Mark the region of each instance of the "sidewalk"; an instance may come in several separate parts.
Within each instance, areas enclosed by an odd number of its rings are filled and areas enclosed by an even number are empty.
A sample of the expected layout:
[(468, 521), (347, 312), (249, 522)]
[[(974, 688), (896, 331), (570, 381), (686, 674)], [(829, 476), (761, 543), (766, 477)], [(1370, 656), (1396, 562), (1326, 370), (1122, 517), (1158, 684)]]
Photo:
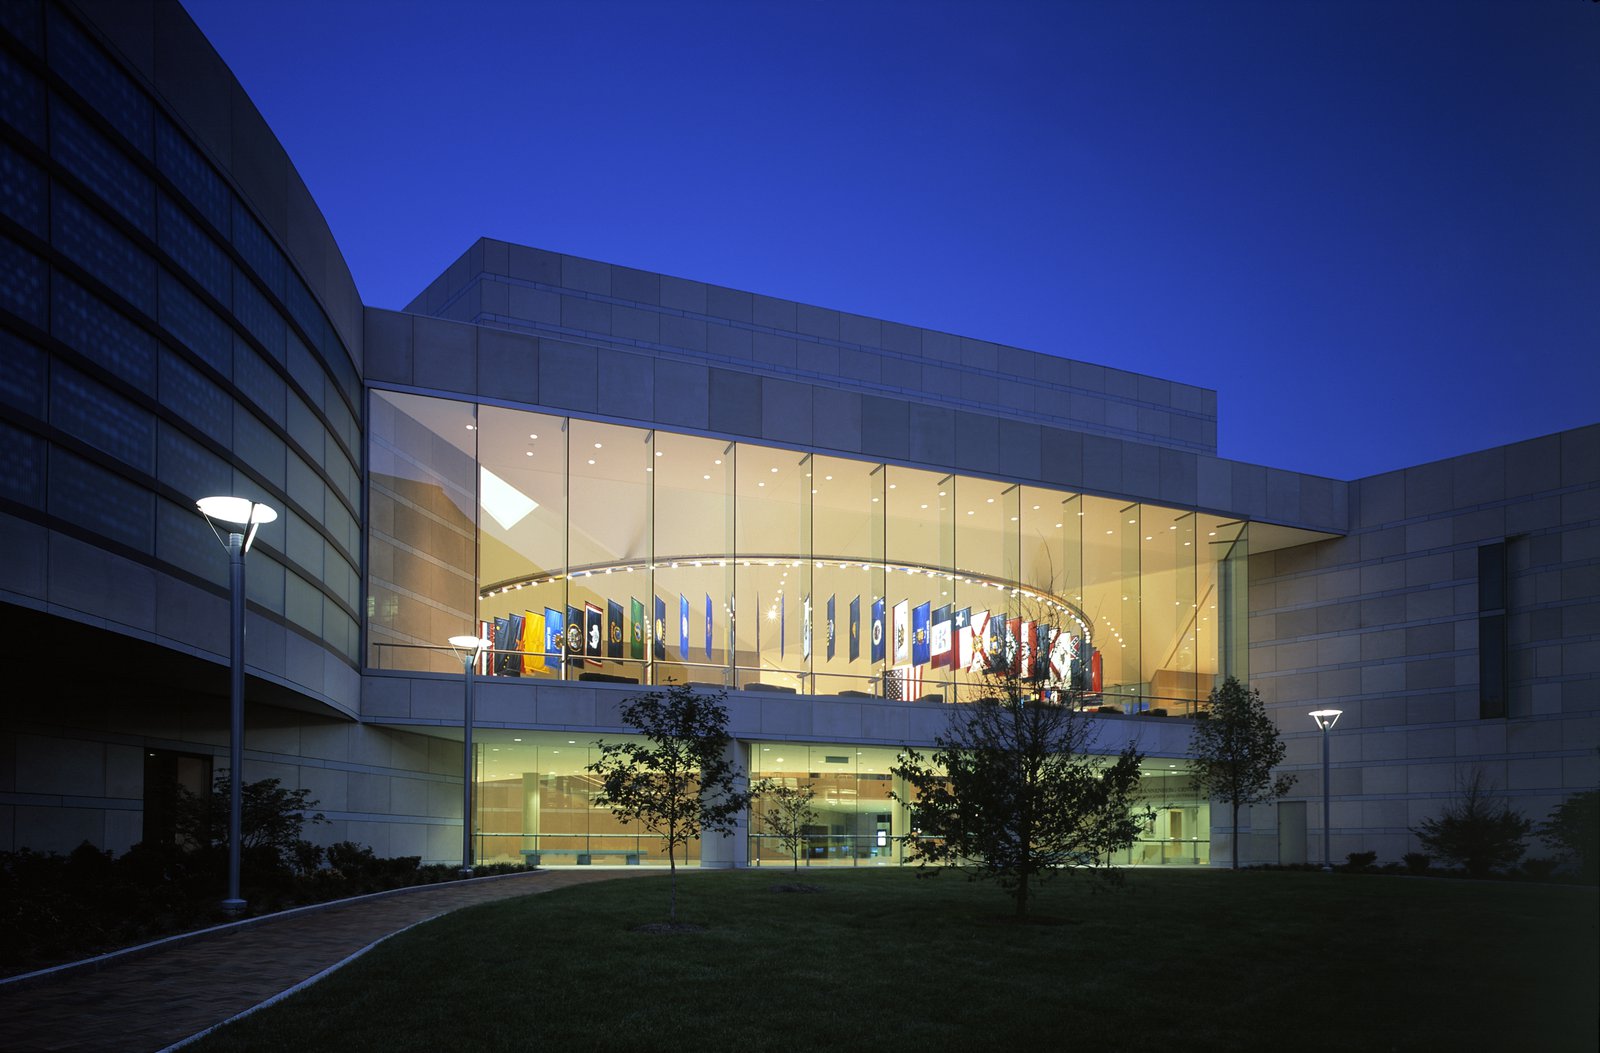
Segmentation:
[(382, 937), (419, 922), (464, 907), (595, 881), (651, 874), (653, 869), (619, 867), (612, 869), (552, 870), (421, 887), (396, 894), (347, 902), (178, 941), (150, 951), (36, 981), (0, 986), (0, 1048), (17, 1053), (49, 1050), (158, 1051), (232, 1017), (329, 968)]

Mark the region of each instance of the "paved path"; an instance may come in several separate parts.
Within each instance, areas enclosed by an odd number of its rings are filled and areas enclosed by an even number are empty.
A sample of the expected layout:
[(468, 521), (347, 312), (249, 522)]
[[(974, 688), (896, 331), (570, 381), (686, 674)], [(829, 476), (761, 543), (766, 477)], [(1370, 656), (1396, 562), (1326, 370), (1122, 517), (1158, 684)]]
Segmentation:
[(124, 1053), (159, 1050), (228, 1019), (330, 967), (378, 939), (423, 920), (464, 907), (590, 882), (653, 873), (639, 868), (553, 870), (429, 886), (377, 898), (349, 902), (175, 942), (149, 952), (26, 984), (0, 986), (0, 1048), (12, 1053), (52, 1050), (118, 1051)]

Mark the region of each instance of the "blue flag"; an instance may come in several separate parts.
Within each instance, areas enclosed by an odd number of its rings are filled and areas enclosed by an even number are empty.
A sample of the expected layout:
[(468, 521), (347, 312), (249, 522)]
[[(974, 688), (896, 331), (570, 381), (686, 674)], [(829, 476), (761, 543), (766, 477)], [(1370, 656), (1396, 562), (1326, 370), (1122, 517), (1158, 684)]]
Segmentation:
[(544, 631), (543, 649), (550, 668), (555, 669), (559, 667), (561, 652), (564, 641), (564, 625), (562, 612), (558, 609), (546, 607), (544, 611), (545, 626)]
[(925, 602), (912, 609), (912, 664), (918, 666), (929, 664), (930, 657), (930, 603)]
[(687, 660), (689, 652), (689, 625), (690, 611), (689, 604), (685, 596), (680, 593), (680, 628), (679, 641), (680, 658)]
[(874, 663), (880, 663), (884, 660), (886, 639), (885, 620), (885, 601), (881, 598), (873, 601), (871, 609), (870, 644), (870, 661)]
[(848, 658), (851, 663), (858, 660), (860, 652), (860, 599), (859, 595), (850, 600), (849, 610)]
[(653, 652), (656, 660), (663, 662), (666, 658), (665, 631), (665, 621), (666, 607), (664, 599), (658, 595), (654, 598), (655, 620), (653, 635)]
[(826, 604), (826, 628), (825, 655), (826, 659), (831, 661), (835, 657), (836, 643), (836, 634), (835, 630), (836, 620), (835, 595), (830, 594)]
[(708, 661), (712, 658), (713, 650), (713, 603), (711, 595), (706, 593), (705, 600), (704, 646), (705, 656)]

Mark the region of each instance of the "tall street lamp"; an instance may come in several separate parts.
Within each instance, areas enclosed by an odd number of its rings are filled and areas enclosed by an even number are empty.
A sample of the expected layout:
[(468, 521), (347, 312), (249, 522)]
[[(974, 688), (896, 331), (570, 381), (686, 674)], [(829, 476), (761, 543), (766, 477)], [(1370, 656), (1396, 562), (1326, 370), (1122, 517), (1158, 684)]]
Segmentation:
[[(231, 914), (242, 913), (247, 905), (240, 894), (240, 871), (242, 831), (242, 745), (243, 741), (245, 572), (244, 561), (261, 525), (275, 521), (278, 513), (268, 505), (241, 497), (213, 496), (197, 500), (197, 507), (228, 552), (230, 571), (230, 790), (228, 840), (228, 890), (221, 909)], [(218, 523), (226, 527), (227, 537), (224, 542)]]
[(1333, 729), (1343, 711), (1334, 708), (1310, 712), (1310, 716), (1315, 721), (1322, 733), (1323, 802), (1324, 860), (1323, 871), (1332, 871), (1331, 854), (1329, 789), (1330, 785), (1329, 768), (1330, 770), (1328, 733)]
[(453, 636), (448, 641), (463, 665), (465, 685), (463, 727), (464, 749), (463, 774), (463, 839), (461, 876), (470, 877), (473, 872), (472, 829), (472, 770), (473, 748), (472, 742), (474, 674), (475, 667), (484, 650), (491, 646), (491, 641), (472, 635)]

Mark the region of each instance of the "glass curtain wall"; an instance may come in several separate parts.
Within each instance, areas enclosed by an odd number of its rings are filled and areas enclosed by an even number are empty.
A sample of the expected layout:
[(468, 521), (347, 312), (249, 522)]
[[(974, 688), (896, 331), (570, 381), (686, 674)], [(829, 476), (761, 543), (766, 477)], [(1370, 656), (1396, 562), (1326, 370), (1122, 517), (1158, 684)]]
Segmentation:
[(474, 629), (496, 644), (480, 669), (485, 675), (656, 684), (685, 682), (768, 692), (871, 696), (930, 703), (957, 701), (991, 689), (994, 671), (1031, 674), (1046, 692), (1077, 688), (1085, 704), (1102, 711), (1176, 717), (1197, 711), (1220, 675), (1245, 672), (1246, 524), (1188, 510), (764, 446), (405, 394), (373, 392), (368, 660), (377, 668), (454, 672), (444, 640)]
[[(634, 824), (622, 824), (609, 809), (595, 806), (593, 801), (600, 788), (598, 779), (585, 768), (599, 756), (591, 741), (560, 733), (528, 732), (519, 735), (497, 734), (477, 747), (475, 799), (475, 858), (484, 863), (528, 862), (533, 865), (667, 865), (665, 842)], [(679, 851), (679, 864), (699, 862), (698, 838)]]
[[(900, 751), (884, 747), (758, 742), (751, 746), (749, 767), (752, 784), (762, 780), (795, 788), (811, 788), (815, 794), (811, 804), (816, 819), (803, 828), (798, 861), (801, 867), (897, 865), (905, 861), (905, 850), (896, 839), (910, 830), (909, 811), (891, 796), (892, 791), (908, 798), (907, 786), (888, 773)], [(1209, 862), (1209, 803), (1195, 791), (1190, 774), (1179, 762), (1151, 761), (1142, 769), (1137, 799), (1156, 814), (1131, 847), (1114, 854), (1112, 862), (1121, 865), (1203, 865)], [(766, 821), (767, 800), (758, 797), (751, 810), (749, 859), (752, 865), (782, 867), (795, 865), (795, 854)]]

